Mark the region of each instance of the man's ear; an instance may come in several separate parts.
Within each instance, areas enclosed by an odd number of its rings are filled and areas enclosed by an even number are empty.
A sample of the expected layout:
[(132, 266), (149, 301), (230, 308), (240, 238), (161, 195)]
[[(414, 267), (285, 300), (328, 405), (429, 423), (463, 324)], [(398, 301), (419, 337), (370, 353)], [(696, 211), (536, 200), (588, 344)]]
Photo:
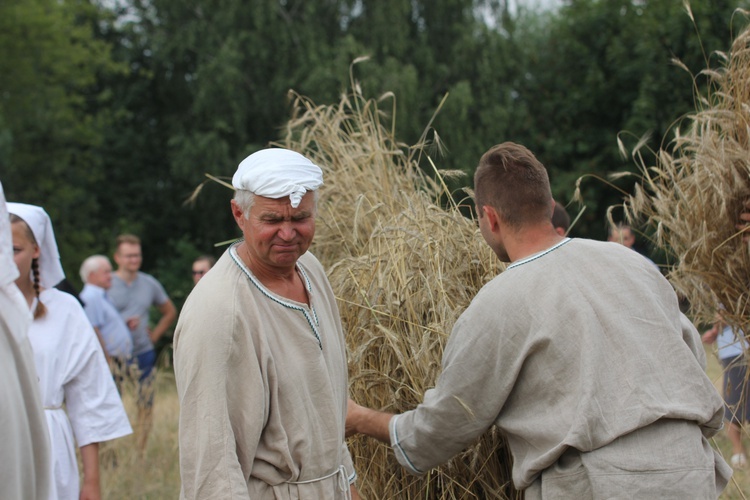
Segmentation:
[(235, 220), (240, 227), (242, 227), (242, 222), (244, 222), (244, 214), (241, 208), (236, 201), (237, 200), (232, 199), (230, 203), (231, 203), (231, 208), (232, 214)]
[(483, 205), (482, 210), (484, 215), (487, 219), (489, 229), (493, 232), (496, 232), (499, 228), (500, 217), (495, 208), (488, 205)]

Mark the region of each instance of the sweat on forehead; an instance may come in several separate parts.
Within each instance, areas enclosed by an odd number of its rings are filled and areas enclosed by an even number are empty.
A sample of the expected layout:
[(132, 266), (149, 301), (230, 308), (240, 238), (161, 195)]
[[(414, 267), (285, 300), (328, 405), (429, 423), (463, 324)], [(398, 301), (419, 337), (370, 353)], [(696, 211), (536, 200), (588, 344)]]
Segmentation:
[(307, 191), (316, 191), (323, 183), (322, 170), (305, 156), (290, 150), (278, 148), (269, 148), (253, 153), (242, 161), (232, 179), (232, 184), (235, 189), (250, 191), (256, 195), (274, 199), (289, 197), (292, 207), (296, 208)]

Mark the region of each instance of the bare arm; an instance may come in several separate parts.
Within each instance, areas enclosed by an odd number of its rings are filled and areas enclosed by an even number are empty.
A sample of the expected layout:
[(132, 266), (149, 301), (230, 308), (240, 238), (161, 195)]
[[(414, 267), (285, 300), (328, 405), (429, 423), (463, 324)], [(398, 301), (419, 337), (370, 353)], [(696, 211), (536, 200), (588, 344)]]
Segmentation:
[(83, 481), (80, 494), (80, 500), (99, 500), (101, 496), (99, 476), (99, 443), (91, 443), (80, 448), (81, 456), (83, 467)]
[(165, 303), (158, 306), (158, 308), (161, 314), (161, 318), (150, 333), (150, 340), (155, 343), (175, 321), (177, 316), (176, 308), (169, 298)]
[(703, 333), (701, 337), (702, 342), (707, 344), (711, 344), (715, 342), (718, 335), (722, 329), (719, 323), (715, 323), (712, 328)]
[(711, 344), (715, 342), (718, 336), (723, 330), (726, 325), (720, 312), (715, 313), (715, 320), (713, 325), (711, 329), (707, 330), (701, 337), (702, 342), (707, 344)]
[(351, 496), (351, 500), (360, 500), (360, 497), (357, 489), (355, 485), (351, 483), (350, 488)]
[(390, 438), (389, 425), (391, 418), (395, 415), (366, 408), (355, 403), (349, 398), (347, 407), (346, 432), (347, 437), (358, 433), (366, 435), (385, 443), (390, 444)]

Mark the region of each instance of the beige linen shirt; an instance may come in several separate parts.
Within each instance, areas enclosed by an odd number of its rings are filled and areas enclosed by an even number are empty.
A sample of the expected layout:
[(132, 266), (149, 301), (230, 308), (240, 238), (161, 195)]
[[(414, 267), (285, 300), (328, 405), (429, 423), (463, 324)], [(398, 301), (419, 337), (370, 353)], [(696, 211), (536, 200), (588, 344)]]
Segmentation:
[(344, 436), (348, 383), (345, 342), (337, 305), (323, 268), (312, 254), (307, 253), (298, 260), (297, 267), (307, 288), (310, 305), (294, 302), (270, 292), (247, 270), (232, 246), (198, 283), (183, 307), (175, 334), (175, 370), (180, 406), (179, 439), (182, 498), (225, 498), (280, 499), (303, 498), (330, 499), (346, 498), (355, 474)]
[[(653, 474), (643, 488), (665, 479), (672, 471), (698, 470), (697, 480), (710, 499), (725, 485), (729, 471), (704, 440), (722, 428), (722, 399), (704, 372), (705, 358), (697, 331), (681, 313), (672, 287), (650, 262), (632, 250), (617, 244), (574, 239), (514, 264), (484, 287), (456, 323), (444, 353), (443, 370), (434, 389), (427, 391), (421, 406), (391, 420), (391, 440), (398, 461), (414, 473), (423, 473), (453, 456), (494, 423), (507, 435), (514, 460), (512, 477), (517, 488), (528, 488), (545, 470), (577, 463), (559, 474), (572, 479), (555, 491), (550, 480), (544, 497), (578, 498), (572, 486), (584, 485), (596, 474), (604, 488), (592, 496), (582, 491), (580, 498), (627, 498), (628, 479), (618, 482), (610, 492), (606, 475)], [(666, 426), (668, 432), (649, 432), (646, 440), (634, 438), (620, 444), (619, 439), (658, 423), (675, 422)], [(591, 469), (586, 452), (608, 449), (606, 459), (592, 461), (599, 470)], [(674, 480), (697, 498), (706, 498), (689, 479)]]

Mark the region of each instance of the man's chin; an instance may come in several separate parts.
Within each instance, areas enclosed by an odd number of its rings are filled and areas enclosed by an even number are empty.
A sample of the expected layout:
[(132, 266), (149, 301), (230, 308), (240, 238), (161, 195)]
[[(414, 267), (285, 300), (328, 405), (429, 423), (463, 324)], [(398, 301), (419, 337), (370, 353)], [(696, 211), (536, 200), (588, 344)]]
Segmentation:
[(277, 265), (284, 266), (295, 265), (301, 254), (299, 250), (289, 251), (284, 251), (278, 252), (274, 255), (273, 260)]

